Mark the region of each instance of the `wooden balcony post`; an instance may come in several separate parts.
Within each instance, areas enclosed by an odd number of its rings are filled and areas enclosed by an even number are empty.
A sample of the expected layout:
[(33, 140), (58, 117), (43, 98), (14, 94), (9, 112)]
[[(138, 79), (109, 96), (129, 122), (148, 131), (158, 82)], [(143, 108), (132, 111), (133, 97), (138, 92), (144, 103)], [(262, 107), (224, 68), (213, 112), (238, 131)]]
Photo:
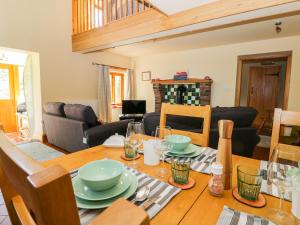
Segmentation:
[[(90, 29), (93, 29), (95, 26), (95, 11), (96, 5), (95, 0), (91, 0), (90, 5), (90, 24), (91, 22), (90, 27)], [(98, 4), (97, 7), (98, 9)]]
[[(102, 24), (100, 21), (100, 11), (97, 12), (99, 12), (99, 26), (104, 26), (105, 22), (105, 15), (104, 11), (105, 13), (104, 6), (104, 0), (101, 0), (101, 6), (102, 20)], [(100, 10), (100, 8), (98, 9)]]
[(105, 18), (106, 16), (105, 24), (107, 24), (109, 20), (108, 9), (108, 0), (106, 0), (106, 8), (105, 6), (106, 10), (106, 15)]
[(80, 32), (84, 32), (84, 0), (80, 0), (80, 20), (81, 28), (80, 26), (81, 30)]
[(115, 20), (118, 20), (118, 0), (115, 0), (115, 12), (116, 16), (115, 14)]
[(72, 3), (72, 13), (73, 19), (72, 17), (73, 30), (73, 34), (77, 34), (78, 32), (78, 0), (73, 0)]
[(124, 1), (120, 0), (120, 17), (123, 18), (123, 2)]
[(113, 14), (112, 5), (112, 0), (108, 1), (110, 2), (110, 17), (109, 15), (110, 19), (109, 21), (112, 21), (113, 19), (112, 12)]
[(84, 31), (87, 31), (88, 29), (88, 0), (84, 0)]

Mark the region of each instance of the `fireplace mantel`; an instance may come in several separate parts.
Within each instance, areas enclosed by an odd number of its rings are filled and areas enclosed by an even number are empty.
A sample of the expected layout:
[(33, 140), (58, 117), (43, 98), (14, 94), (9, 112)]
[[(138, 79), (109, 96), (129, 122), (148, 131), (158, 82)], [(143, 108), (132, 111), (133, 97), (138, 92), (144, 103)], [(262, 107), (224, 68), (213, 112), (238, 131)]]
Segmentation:
[(154, 79), (150, 82), (152, 83), (155, 97), (155, 111), (160, 112), (162, 102), (176, 103), (176, 91), (179, 86), (184, 86), (188, 88), (188, 92), (185, 96), (184, 104), (195, 105), (209, 105), (211, 98), (211, 86), (213, 81), (209, 79), (203, 79), (192, 78), (185, 80), (176, 80), (170, 79), (166, 80)]
[(169, 84), (186, 84), (203, 83), (213, 83), (213, 81), (209, 79), (205, 79), (189, 78), (191, 79), (183, 80), (166, 79), (168, 80), (153, 79), (151, 82), (153, 84), (164, 84), (168, 85)]

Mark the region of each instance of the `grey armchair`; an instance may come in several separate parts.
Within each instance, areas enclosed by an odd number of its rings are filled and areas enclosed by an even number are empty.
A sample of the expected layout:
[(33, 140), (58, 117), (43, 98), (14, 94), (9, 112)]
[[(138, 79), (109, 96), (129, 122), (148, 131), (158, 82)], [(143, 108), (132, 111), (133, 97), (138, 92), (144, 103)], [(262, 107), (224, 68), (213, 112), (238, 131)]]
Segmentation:
[(102, 124), (97, 121), (97, 118), (93, 110), (90, 106), (86, 106), (78, 104), (68, 104), (57, 102), (53, 102), (49, 103), (45, 103), (44, 106), (43, 121), (44, 131), (47, 137), (49, 143), (59, 147), (69, 152), (73, 152), (102, 144), (107, 138), (116, 133), (122, 135), (126, 134), (127, 125), (132, 120), (125, 120), (106, 124)]

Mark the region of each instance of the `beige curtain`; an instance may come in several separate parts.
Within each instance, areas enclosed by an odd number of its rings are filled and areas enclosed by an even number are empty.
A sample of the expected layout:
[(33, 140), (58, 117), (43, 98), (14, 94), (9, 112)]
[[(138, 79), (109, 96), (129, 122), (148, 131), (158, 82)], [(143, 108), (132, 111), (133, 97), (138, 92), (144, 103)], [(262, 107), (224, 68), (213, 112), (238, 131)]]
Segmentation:
[(98, 100), (99, 116), (99, 120), (102, 122), (107, 123), (112, 121), (112, 114), (111, 95), (111, 89), (109, 73), (109, 67), (107, 66), (98, 66), (99, 75), (98, 82)]
[(130, 100), (134, 99), (134, 70), (130, 69), (127, 70), (127, 75), (124, 77), (126, 77), (125, 80), (124, 89), (125, 87), (125, 97), (124, 95), (125, 100)]

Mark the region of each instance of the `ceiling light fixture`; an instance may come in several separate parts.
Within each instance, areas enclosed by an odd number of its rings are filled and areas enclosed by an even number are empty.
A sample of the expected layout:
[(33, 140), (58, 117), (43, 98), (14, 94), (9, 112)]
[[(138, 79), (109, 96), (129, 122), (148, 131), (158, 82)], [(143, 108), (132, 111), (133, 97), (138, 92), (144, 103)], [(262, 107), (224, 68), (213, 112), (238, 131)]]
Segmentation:
[(8, 57), (4, 54), (6, 53), (2, 53), (2, 55), (0, 57), (0, 61), (4, 62), (8, 61)]

